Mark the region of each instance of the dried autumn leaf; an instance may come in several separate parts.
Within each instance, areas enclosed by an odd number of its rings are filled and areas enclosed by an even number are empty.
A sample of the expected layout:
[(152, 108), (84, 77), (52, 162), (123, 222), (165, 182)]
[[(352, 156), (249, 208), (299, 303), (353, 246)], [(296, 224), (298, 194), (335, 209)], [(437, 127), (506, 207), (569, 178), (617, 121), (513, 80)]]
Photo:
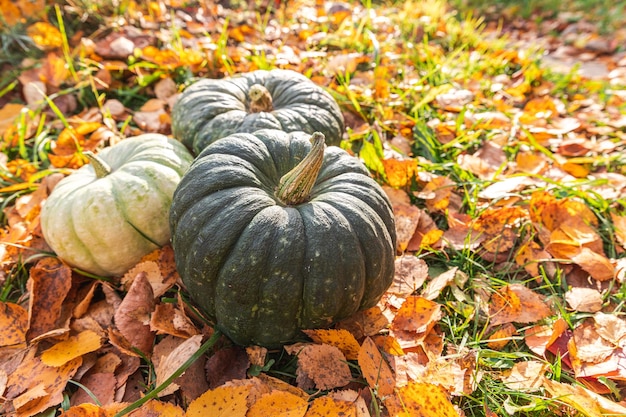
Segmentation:
[(150, 329), (160, 335), (163, 334), (167, 334), (183, 338), (187, 338), (198, 334), (199, 332), (196, 328), (193, 323), (185, 314), (184, 310), (176, 308), (174, 304), (169, 303), (165, 304), (157, 304), (150, 320)]
[(65, 264), (57, 258), (48, 257), (40, 260), (30, 271), (30, 278), (27, 285), (30, 293), (29, 306), (29, 329), (27, 333), (27, 339), (30, 340), (47, 332), (57, 328), (57, 323), (61, 316), (64, 301), (71, 287), (71, 269)]
[(393, 394), (395, 387), (395, 379), (390, 367), (379, 351), (377, 346), (371, 338), (367, 337), (363, 342), (359, 353), (358, 362), (364, 377), (371, 388), (377, 390), (378, 395), (382, 397)]
[(468, 278), (466, 274), (458, 270), (458, 267), (454, 267), (449, 270), (440, 274), (428, 282), (427, 286), (421, 294), (422, 297), (428, 300), (433, 300), (437, 298), (443, 289), (450, 285), (463, 287)]
[(615, 315), (601, 312), (597, 312), (593, 317), (595, 324), (596, 330), (601, 337), (613, 344), (617, 346), (622, 344), (626, 339), (626, 320)]
[[(250, 386), (222, 386), (206, 392), (190, 403), (186, 411), (185, 417), (203, 417), (207, 416), (218, 417), (246, 417), (248, 409), (247, 402), (247, 398), (250, 391)], [(264, 417), (272, 414), (268, 413)]]
[(0, 303), (0, 329), (3, 329), (0, 333), (0, 347), (6, 346), (19, 345), (26, 342), (26, 334), (28, 327), (28, 312), (24, 308), (17, 304), (9, 303)]
[(425, 333), (432, 329), (442, 316), (441, 309), (441, 305), (420, 296), (410, 296), (405, 300), (400, 308), (397, 312), (392, 324), (392, 329), (402, 331), (408, 331), (418, 333)]
[(552, 311), (545, 303), (545, 299), (535, 292), (520, 284), (512, 284), (504, 287), (492, 295), (489, 306), (490, 318), (490, 324), (494, 326), (499, 324), (508, 323), (531, 323), (545, 318), (551, 315)]
[(489, 336), (487, 345), (491, 349), (496, 350), (500, 350), (504, 348), (512, 338), (510, 337), (516, 333), (516, 329), (511, 323), (507, 323), (503, 325)]
[(536, 325), (526, 330), (524, 338), (526, 345), (535, 353), (540, 356), (544, 356), (547, 350), (568, 328), (567, 322), (563, 318), (559, 318), (551, 325)]
[(373, 336), (389, 326), (389, 321), (382, 311), (380, 306), (375, 306), (368, 309), (359, 311), (348, 318), (341, 321), (337, 324), (337, 328), (342, 328), (348, 330), (357, 340), (365, 336)]
[(355, 408), (356, 412), (355, 417), (370, 417), (370, 413), (368, 407), (364, 398), (357, 392), (353, 390), (348, 389), (348, 390), (335, 391), (328, 394), (328, 397), (337, 400), (350, 402)]
[(3, 135), (5, 131), (10, 126), (11, 126), (21, 112), (24, 108), (24, 104), (10, 103), (6, 103), (0, 110), (0, 135)]
[[(202, 335), (195, 335), (181, 342), (179, 346), (173, 350), (165, 357), (160, 358), (159, 363), (155, 370), (156, 376), (156, 385), (159, 386), (166, 380), (199, 349), (202, 341)], [(171, 394), (179, 388), (178, 384), (172, 383), (158, 394), (161, 397)]]
[(411, 182), (415, 177), (417, 173), (417, 161), (413, 159), (405, 159), (389, 158), (387, 159), (383, 159), (382, 162), (387, 178), (387, 183), (392, 187), (397, 188), (401, 188), (411, 184)]
[(308, 402), (304, 399), (291, 393), (283, 391), (275, 391), (264, 395), (251, 406), (245, 417), (265, 417), (269, 416), (282, 417), (301, 417), (305, 416), (308, 406)]
[(345, 386), (351, 381), (352, 377), (350, 369), (346, 362), (346, 358), (339, 348), (330, 345), (320, 344), (322, 345), (312, 344), (304, 346), (298, 353), (298, 376), (302, 375), (306, 378), (312, 380), (316, 387), (322, 390), (326, 390)]
[(40, 49), (45, 50), (49, 50), (61, 47), (63, 43), (63, 39), (61, 33), (58, 28), (47, 22), (36, 22), (27, 28), (27, 34)]
[(153, 417), (157, 416), (166, 417), (185, 417), (185, 413), (183, 409), (176, 405), (171, 403), (154, 400), (150, 400), (145, 404), (141, 407), (132, 413), (132, 417)]
[(94, 352), (100, 348), (102, 344), (101, 338), (97, 333), (90, 330), (86, 330), (78, 334), (56, 344), (42, 353), (41, 358), (42, 362), (49, 366), (60, 366), (72, 360), (90, 352)]
[(590, 396), (588, 392), (583, 387), (557, 382), (544, 378), (543, 385), (548, 393), (554, 398), (569, 405), (583, 414), (588, 417), (602, 417), (603, 415), (602, 411), (596, 399)]
[[(246, 375), (246, 371), (251, 366), (246, 353), (240, 346), (224, 347), (218, 350), (209, 357), (206, 363), (206, 372), (208, 383), (210, 388), (215, 388), (231, 380), (245, 379)], [(261, 366), (266, 365), (263, 362)]]
[(426, 205), (431, 213), (439, 211), (443, 212), (448, 208), (452, 192), (456, 186), (456, 183), (447, 177), (435, 177), (428, 183), (426, 185), (422, 191), (422, 193), (431, 193), (433, 194), (432, 198), (426, 199)]
[(78, 390), (71, 398), (70, 404), (74, 405), (95, 402), (92, 396), (94, 395), (100, 405), (106, 405), (114, 403), (116, 390), (118, 382), (115, 376), (112, 372), (89, 372), (79, 380), (84, 389)]
[(4, 395), (7, 399), (13, 401), (18, 416), (29, 416), (61, 403), (67, 382), (75, 375), (82, 362), (82, 358), (76, 358), (59, 367), (52, 367), (45, 365), (38, 357), (29, 357), (21, 363), (15, 371), (8, 377), (7, 389)]
[(615, 268), (608, 258), (602, 254), (595, 252), (583, 246), (578, 253), (571, 257), (571, 260), (581, 267), (584, 270), (593, 278), (599, 281), (605, 281), (613, 279), (616, 273)]
[(150, 316), (154, 309), (155, 304), (151, 285), (148, 281), (145, 273), (139, 273), (133, 282), (128, 292), (121, 302), (115, 313), (114, 319), (116, 327), (124, 338), (129, 342), (130, 346), (136, 348), (144, 354), (149, 356), (151, 352), (155, 335), (150, 328)]
[(433, 384), (410, 381), (408, 384), (398, 389), (398, 395), (402, 408), (398, 410), (390, 410), (392, 415), (406, 417), (414, 416), (427, 417), (458, 417), (458, 414), (450, 401), (449, 396), (441, 387)]
[(598, 290), (590, 288), (578, 287), (574, 287), (565, 292), (565, 299), (572, 310), (580, 312), (597, 312), (601, 310), (603, 303), (602, 295)]
[(570, 350), (570, 355), (574, 360), (578, 360), (582, 362), (597, 363), (604, 361), (612, 354), (616, 347), (608, 341), (601, 337), (597, 332), (595, 324), (590, 320), (586, 320), (574, 329), (572, 340), (575, 345), (575, 353)]
[(334, 416), (357, 417), (357, 407), (353, 402), (335, 399), (329, 396), (317, 397), (312, 401), (307, 412), (306, 412), (305, 417), (319, 417)]
[(59, 417), (111, 417), (112, 414), (108, 413), (103, 409), (95, 404), (87, 403), (83, 403), (83, 404), (72, 406), (66, 410), (62, 411)]
[(409, 296), (415, 292), (421, 287), (428, 277), (428, 266), (424, 260), (413, 255), (403, 255), (395, 259), (395, 271), (394, 280), (388, 291), (398, 296), (403, 297)]
[(315, 329), (313, 330), (304, 330), (303, 332), (309, 336), (315, 343), (328, 345), (337, 347), (345, 356), (349, 360), (353, 360), (357, 359), (360, 348), (359, 344), (353, 335), (345, 329)]
[(515, 363), (511, 369), (505, 373), (502, 380), (505, 385), (512, 390), (527, 392), (532, 391), (536, 391), (540, 389), (544, 380), (544, 375), (548, 369), (548, 363), (531, 360), (530, 361), (526, 361)]

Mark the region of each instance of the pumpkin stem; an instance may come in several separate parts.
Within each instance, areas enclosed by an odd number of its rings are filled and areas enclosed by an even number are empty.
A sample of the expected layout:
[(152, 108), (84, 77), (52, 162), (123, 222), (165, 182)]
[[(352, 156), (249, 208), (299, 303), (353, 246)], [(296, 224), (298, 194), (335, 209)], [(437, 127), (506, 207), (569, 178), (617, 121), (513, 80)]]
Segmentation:
[(258, 84), (255, 84), (250, 87), (248, 94), (249, 100), (249, 109), (251, 113), (267, 112), (271, 112), (273, 110), (273, 106), (272, 97), (268, 89), (262, 85)]
[(305, 202), (308, 198), (311, 190), (316, 181), (323, 162), (325, 143), (325, 136), (319, 132), (314, 132), (310, 139), (312, 146), (309, 152), (300, 163), (287, 173), (281, 177), (275, 195), (280, 201), (287, 205), (296, 205)]
[(112, 168), (103, 160), (92, 152), (90, 151), (86, 151), (82, 153), (89, 159), (90, 163), (93, 167), (97, 178), (103, 178), (108, 175), (112, 172)]

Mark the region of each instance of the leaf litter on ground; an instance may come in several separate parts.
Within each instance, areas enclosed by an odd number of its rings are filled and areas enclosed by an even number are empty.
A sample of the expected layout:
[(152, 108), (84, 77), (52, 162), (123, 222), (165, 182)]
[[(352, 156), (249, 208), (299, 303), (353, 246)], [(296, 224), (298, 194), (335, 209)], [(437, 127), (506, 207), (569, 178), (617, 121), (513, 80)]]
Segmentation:
[[(602, 27), (586, 20), (578, 9), (520, 19), (514, 5), (482, 10), (478, 20), (442, 1), (421, 2), (351, 3), (324, 1), (183, 2), (174, 0), (127, 2), (120, 9), (96, 2), (91, 10), (81, 2), (0, 1), (5, 28), (0, 29), (4, 57), (0, 65), (9, 76), (0, 82), (0, 193), (5, 227), (0, 234), (0, 324), (0, 411), (28, 417), (48, 410), (64, 416), (114, 416), (130, 409), (133, 415), (348, 415), (499, 416), (515, 413), (601, 416), (626, 414), (624, 289), (625, 207), (626, 172), (623, 157), (626, 121), (626, 60), (618, 46), (626, 33), (619, 25)], [(389, 195), (396, 217), (399, 240), (395, 282), (377, 306), (357, 314), (331, 328), (306, 331), (310, 341), (273, 351), (236, 347), (221, 337), (206, 356), (194, 357), (214, 332), (188, 300), (175, 269), (169, 245), (147, 256), (123, 276), (108, 280), (72, 270), (53, 256), (41, 235), (38, 212), (57, 180), (87, 162), (81, 152), (110, 146), (125, 137), (147, 132), (171, 133), (170, 111), (181, 90), (196, 79), (278, 67), (300, 71), (332, 93), (343, 109), (348, 128), (343, 147), (362, 159)]]

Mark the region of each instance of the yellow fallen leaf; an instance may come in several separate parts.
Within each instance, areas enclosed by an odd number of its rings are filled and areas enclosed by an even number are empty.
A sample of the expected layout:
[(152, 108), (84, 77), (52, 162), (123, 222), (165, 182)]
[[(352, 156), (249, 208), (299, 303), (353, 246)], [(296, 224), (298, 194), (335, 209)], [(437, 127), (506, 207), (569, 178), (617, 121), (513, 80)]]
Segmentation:
[(27, 33), (28, 35), (38, 47), (44, 50), (51, 50), (62, 46), (62, 35), (58, 28), (47, 22), (37, 22), (27, 28)]
[(597, 399), (589, 395), (589, 393), (583, 388), (579, 386), (575, 386), (554, 381), (544, 378), (543, 385), (548, 393), (555, 399), (569, 405), (587, 417), (603, 417), (603, 414)]
[(410, 381), (409, 383), (398, 390), (399, 403), (402, 405), (400, 410), (390, 410), (390, 415), (406, 417), (412, 416), (427, 417), (458, 417), (458, 414), (449, 399), (449, 396), (442, 387), (433, 384)]
[(362, 373), (368, 384), (373, 389), (377, 389), (378, 395), (382, 397), (390, 395), (394, 392), (395, 384), (395, 379), (390, 367), (380, 353), (376, 344), (371, 338), (367, 337), (363, 342), (358, 357), (358, 363), (361, 368)]
[(360, 348), (359, 344), (353, 335), (348, 331), (344, 329), (316, 329), (312, 330), (304, 330), (305, 335), (306, 333), (315, 343), (325, 344), (337, 347), (345, 356), (349, 360), (353, 360), (357, 359)]
[(355, 403), (348, 401), (335, 399), (328, 396), (323, 396), (315, 399), (310, 405), (305, 417), (319, 417), (334, 416), (357, 417), (357, 408)]
[(47, 365), (56, 367), (61, 366), (74, 359), (82, 356), (87, 353), (95, 351), (100, 348), (102, 344), (101, 337), (95, 332), (91, 330), (86, 330), (76, 335), (71, 337), (67, 340), (58, 343), (42, 353), (41, 358), (42, 362)]
[(186, 417), (202, 417), (206, 416), (217, 417), (245, 417), (248, 410), (247, 402), (247, 398), (251, 390), (251, 386), (221, 386), (206, 392), (189, 404), (186, 413)]
[[(269, 416), (276, 417), (303, 417), (306, 413), (308, 406), (308, 402), (302, 398), (291, 393), (282, 391), (275, 391), (264, 395), (250, 407), (246, 417), (265, 417)], [(209, 415), (214, 416), (215, 414), (208, 413), (203, 415)]]

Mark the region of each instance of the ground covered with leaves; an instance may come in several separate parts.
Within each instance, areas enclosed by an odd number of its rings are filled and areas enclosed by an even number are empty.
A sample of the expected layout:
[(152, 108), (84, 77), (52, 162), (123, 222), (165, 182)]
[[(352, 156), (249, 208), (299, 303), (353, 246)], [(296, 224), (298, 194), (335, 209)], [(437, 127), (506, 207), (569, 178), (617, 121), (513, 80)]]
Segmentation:
[[(295, 1), (291, 2), (94, 1), (1, 0), (0, 189), (3, 227), (0, 237), (0, 414), (23, 416), (162, 416), (459, 416), (626, 415), (626, 367), (626, 203), (626, 56), (622, 9), (580, 1), (566, 9), (523, 9), (509, 1), (481, 11), (442, 1), (369, 2)], [(75, 271), (53, 255), (42, 237), (38, 214), (57, 181), (88, 162), (83, 151), (98, 151), (130, 136), (146, 132), (171, 133), (171, 108), (182, 91), (194, 81), (271, 68), (286, 68), (302, 73), (331, 93), (343, 111), (348, 128), (341, 146), (363, 160), (393, 202), (399, 240), (395, 282), (378, 305), (328, 329), (307, 331), (310, 340), (276, 350), (238, 347), (218, 335), (193, 307), (177, 275), (169, 245), (149, 255), (121, 277), (106, 279)]]

